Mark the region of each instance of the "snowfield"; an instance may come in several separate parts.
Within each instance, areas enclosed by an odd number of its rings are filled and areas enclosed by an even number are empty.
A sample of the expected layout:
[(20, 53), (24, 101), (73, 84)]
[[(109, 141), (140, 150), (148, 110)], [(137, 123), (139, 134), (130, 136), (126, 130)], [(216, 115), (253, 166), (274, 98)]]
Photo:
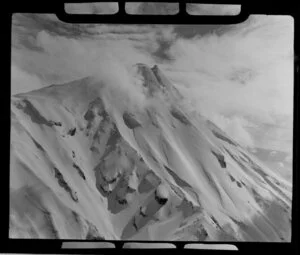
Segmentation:
[[(199, 115), (195, 117), (181, 103), (182, 96), (156, 65), (152, 68), (139, 63), (136, 68), (143, 79), (143, 90), (147, 101), (143, 107), (131, 106), (122, 96), (124, 92), (115, 90), (111, 93), (107, 86), (90, 77), (60, 85), (54, 85), (27, 93), (13, 96), (11, 100), (10, 223), (10, 238), (47, 238), (117, 240), (229, 241), (254, 241), (287, 242), (291, 241), (291, 211), (292, 185), (266, 166), (210, 121)], [(117, 92), (119, 97), (113, 99)]]

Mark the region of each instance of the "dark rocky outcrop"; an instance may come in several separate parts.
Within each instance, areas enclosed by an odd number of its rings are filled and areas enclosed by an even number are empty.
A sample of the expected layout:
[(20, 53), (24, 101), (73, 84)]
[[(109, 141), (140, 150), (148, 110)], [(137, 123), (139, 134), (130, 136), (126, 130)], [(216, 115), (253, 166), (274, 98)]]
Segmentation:
[(73, 201), (78, 202), (78, 198), (76, 194), (76, 192), (74, 192), (65, 180), (63, 176), (59, 170), (55, 167), (53, 167), (54, 171), (55, 177), (58, 181), (58, 183), (62, 188), (66, 190), (67, 194), (68, 192)]
[(147, 193), (152, 190), (156, 188), (161, 182), (161, 180), (153, 171), (148, 169), (145, 174), (141, 175), (139, 178), (139, 183), (137, 189), (138, 192), (141, 193)]
[(77, 127), (73, 128), (68, 131), (68, 135), (73, 136), (74, 136), (76, 132), (76, 128)]
[(164, 166), (164, 167), (173, 178), (177, 185), (181, 187), (187, 187), (192, 188), (190, 184), (189, 184), (185, 181), (180, 178), (175, 172), (165, 165)]
[(229, 177), (232, 182), (235, 182), (236, 181), (234, 177), (233, 176), (229, 174)]
[(105, 238), (100, 235), (96, 227), (97, 226), (95, 226), (91, 223), (87, 221), (86, 221), (88, 225), (88, 231), (86, 237), (87, 240), (105, 240)]
[(170, 113), (171, 111), (172, 116), (178, 120), (182, 123), (186, 125), (190, 125), (191, 123), (185, 115), (177, 109), (173, 107), (172, 106)]
[(230, 138), (228, 136), (225, 132), (214, 123), (212, 121), (208, 120), (206, 122), (209, 128), (215, 137), (228, 143), (235, 146), (238, 146), (238, 144)]
[(86, 180), (86, 178), (83, 172), (79, 166), (77, 164), (73, 163), (73, 167), (78, 171), (78, 173), (82, 179)]
[(171, 83), (170, 82), (161, 71), (157, 65), (154, 65), (151, 69), (160, 85), (163, 87), (171, 86)]
[(95, 118), (98, 116), (102, 117), (103, 119), (103, 121), (107, 121), (110, 118), (108, 113), (106, 112), (104, 104), (101, 98), (97, 97), (99, 98), (97, 98), (91, 102), (90, 102), (87, 110), (84, 116), (84, 118), (87, 122), (87, 129), (89, 129), (91, 128)]
[(43, 152), (45, 152), (44, 148), (33, 138), (31, 137), (32, 140), (36, 147)]
[(62, 126), (62, 123), (60, 122), (50, 120), (49, 122), (53, 125), (56, 126)]
[(216, 157), (219, 163), (222, 168), (226, 168), (226, 163), (224, 155), (223, 155), (212, 150), (211, 149), (212, 154)]
[(136, 127), (141, 127), (141, 125), (135, 118), (133, 114), (126, 112), (124, 112), (123, 117), (124, 122), (127, 127), (131, 129), (138, 128)]
[(118, 198), (117, 200), (119, 204), (124, 205), (128, 204), (127, 203), (127, 200), (124, 198)]
[(158, 196), (157, 191), (156, 189), (155, 193), (155, 197), (154, 197), (157, 202), (161, 205), (165, 205), (167, 203), (168, 199), (169, 198), (166, 198)]
[(217, 138), (222, 140), (232, 145), (237, 146), (237, 143), (236, 143), (229, 138), (222, 134), (214, 130), (212, 130), (212, 132)]
[(110, 134), (106, 144), (106, 148), (105, 151), (101, 157), (101, 159), (103, 159), (112, 152), (116, 150), (118, 145), (118, 144), (122, 138), (122, 137), (116, 125), (114, 123), (112, 127), (110, 130)]
[(147, 215), (145, 213), (145, 208), (144, 208), (141, 206), (139, 210), (140, 215), (144, 216), (142, 217), (147, 217)]
[(31, 102), (25, 99), (23, 100), (15, 103), (16, 107), (19, 109), (23, 110), (24, 113), (29, 116), (32, 122), (37, 124), (44, 125), (49, 126), (47, 127), (58, 126), (62, 126), (62, 124), (61, 122), (57, 122), (52, 120), (48, 120), (43, 116), (41, 114), (34, 106)]
[(137, 64), (138, 70), (138, 71), (142, 76), (144, 79), (143, 87), (144, 86), (148, 91), (148, 93), (151, 97), (161, 86), (156, 76), (151, 68), (144, 64)]

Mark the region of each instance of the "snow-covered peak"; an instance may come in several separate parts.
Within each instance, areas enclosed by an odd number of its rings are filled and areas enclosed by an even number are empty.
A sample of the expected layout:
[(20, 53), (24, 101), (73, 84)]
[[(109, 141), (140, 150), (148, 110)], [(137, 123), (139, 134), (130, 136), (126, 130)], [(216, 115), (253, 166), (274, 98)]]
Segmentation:
[(255, 157), (241, 147), (237, 142), (212, 123), (200, 118), (191, 117), (191, 113), (176, 100), (176, 93), (172, 84), (165, 76), (158, 66), (150, 67), (143, 64), (136, 64), (138, 70), (143, 79), (144, 86), (150, 94), (145, 93), (135, 84), (127, 84), (132, 79), (127, 79), (124, 84), (114, 84), (113, 81), (121, 83), (122, 79), (89, 77), (60, 85), (55, 85), (13, 97), (11, 111), (12, 120), (11, 141), (11, 187), (13, 191), (11, 207), (11, 235), (18, 237), (68, 238), (176, 240), (211, 241), (235, 240), (240, 241), (290, 241), (291, 186), (265, 168)]

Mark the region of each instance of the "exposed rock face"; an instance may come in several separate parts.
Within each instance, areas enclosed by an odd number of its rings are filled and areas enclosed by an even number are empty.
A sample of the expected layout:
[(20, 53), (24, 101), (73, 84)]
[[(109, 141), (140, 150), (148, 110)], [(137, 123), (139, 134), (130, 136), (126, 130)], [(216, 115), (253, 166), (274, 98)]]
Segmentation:
[(92, 126), (96, 120), (100, 118), (100, 121), (107, 121), (107, 120), (109, 117), (108, 113), (107, 113), (103, 102), (101, 98), (97, 97), (96, 99), (89, 103), (88, 108), (84, 116), (84, 118), (87, 122), (87, 130), (89, 130)]
[(224, 155), (223, 155), (212, 150), (213, 151), (211, 151), (214, 156), (216, 157), (219, 162), (219, 163), (222, 168), (226, 168), (226, 163)]
[(170, 111), (173, 117), (175, 118), (183, 124), (186, 125), (190, 125), (191, 123), (188, 119), (184, 114), (174, 107), (172, 107), (171, 111)]
[(152, 103), (150, 107), (138, 112), (121, 109), (118, 105), (108, 103), (101, 90), (93, 89), (94, 80), (85, 79), (58, 86), (53, 86), (12, 98), (11, 117), (11, 161), (10, 168), (11, 184), (10, 236), (25, 238), (53, 238), (103, 240), (133, 239), (154, 240), (216, 241), (232, 240), (239, 241), (291, 241), (291, 185), (276, 175), (223, 131), (211, 122), (205, 120), (201, 122), (191, 118), (190, 112), (179, 104), (178, 92), (172, 84), (157, 66), (151, 68), (138, 63), (138, 69), (144, 80), (144, 85)]
[(124, 112), (123, 117), (124, 122), (128, 128), (133, 129), (139, 127), (141, 127), (141, 125), (136, 119), (133, 114), (126, 112)]
[(158, 65), (154, 65), (151, 69), (155, 76), (159, 84), (164, 88), (171, 88), (172, 86), (172, 84), (170, 82), (165, 76), (159, 68)]
[(70, 136), (74, 136), (76, 132), (76, 128), (73, 128), (69, 130), (68, 133)]
[(146, 65), (142, 64), (137, 64), (138, 68), (138, 72), (141, 74), (144, 79), (144, 81), (143, 86), (148, 89), (148, 91), (149, 95), (153, 96), (155, 92), (159, 90), (161, 85), (160, 84), (153, 70)]
[(161, 205), (163, 205), (167, 203), (168, 199), (169, 193), (165, 186), (161, 185), (160, 186), (159, 185), (155, 191), (155, 200)]
[(86, 180), (86, 178), (84, 173), (79, 166), (75, 163), (73, 163), (73, 167), (78, 171), (78, 173), (82, 179)]
[(78, 198), (76, 194), (76, 192), (74, 192), (65, 180), (63, 176), (59, 170), (55, 167), (53, 168), (54, 170), (55, 178), (57, 179), (58, 183), (62, 188), (66, 190), (67, 194), (68, 192), (73, 201), (78, 202)]

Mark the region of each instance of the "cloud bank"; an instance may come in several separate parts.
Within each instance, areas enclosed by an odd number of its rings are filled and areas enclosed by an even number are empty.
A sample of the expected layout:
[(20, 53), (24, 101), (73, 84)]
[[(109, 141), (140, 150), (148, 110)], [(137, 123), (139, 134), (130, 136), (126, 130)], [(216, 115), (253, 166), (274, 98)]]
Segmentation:
[(23, 93), (34, 90), (39, 89), (45, 85), (38, 77), (33, 74), (30, 74), (24, 71), (17, 66), (13, 64), (12, 63), (11, 70), (11, 84), (14, 86), (11, 86), (11, 95), (13, 95), (19, 93)]
[(240, 24), (207, 28), (201, 32), (201, 26), (184, 27), (190, 31), (186, 34), (181, 26), (143, 25), (74, 25), (61, 22), (53, 15), (15, 14), (13, 18), (12, 51), (12, 94), (27, 91), (55, 83), (59, 84), (87, 76), (94, 76), (108, 84), (130, 91), (129, 96), (141, 104), (144, 100), (142, 92), (132, 79), (131, 67), (137, 63), (144, 63), (150, 66), (158, 64), (162, 70), (184, 95), (195, 110), (209, 118), (244, 145), (251, 148), (261, 147), (273, 150), (283, 150), (290, 153), (292, 146), (293, 94), (293, 19), (288, 16), (252, 16), (245, 22)]

